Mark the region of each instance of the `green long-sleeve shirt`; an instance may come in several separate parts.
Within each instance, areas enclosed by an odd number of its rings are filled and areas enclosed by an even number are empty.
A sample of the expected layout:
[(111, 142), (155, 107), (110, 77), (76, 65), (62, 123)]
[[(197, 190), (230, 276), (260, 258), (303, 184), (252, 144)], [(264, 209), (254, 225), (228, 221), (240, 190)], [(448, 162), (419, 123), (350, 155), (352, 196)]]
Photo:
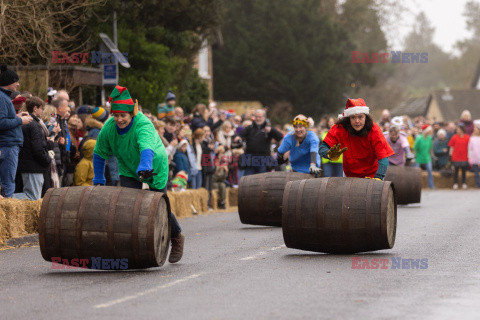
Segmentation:
[(430, 153), (432, 149), (432, 137), (433, 136), (429, 135), (425, 138), (422, 134), (419, 134), (416, 138), (415, 140), (414, 149), (416, 156), (416, 163), (421, 164), (425, 164), (429, 162), (431, 162), (431, 157)]

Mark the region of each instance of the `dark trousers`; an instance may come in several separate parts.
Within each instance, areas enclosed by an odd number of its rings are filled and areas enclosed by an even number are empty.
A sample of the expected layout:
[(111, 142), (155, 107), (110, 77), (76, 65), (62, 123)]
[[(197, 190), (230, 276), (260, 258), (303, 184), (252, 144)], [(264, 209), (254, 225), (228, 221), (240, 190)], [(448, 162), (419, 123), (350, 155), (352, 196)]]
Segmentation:
[(462, 183), (466, 183), (466, 179), (467, 163), (461, 162), (453, 162), (454, 168), (454, 183), (457, 184), (458, 184), (458, 179), (459, 171), (461, 168), (462, 174)]
[[(120, 185), (123, 187), (138, 189), (142, 189), (142, 182), (130, 177), (122, 176), (120, 174)], [(171, 238), (177, 238), (181, 232), (181, 228), (175, 216), (172, 212), (169, 212), (170, 219), (171, 223)], [(167, 191), (166, 187), (162, 190), (151, 188), (150, 187), (150, 191), (161, 192), (167, 195)]]
[(212, 207), (211, 201), (211, 197), (213, 186), (213, 172), (211, 173), (205, 173), (203, 169), (202, 171), (202, 175), (203, 175), (202, 179), (202, 183), (204, 188), (207, 189), (209, 195), (208, 200), (208, 207)]

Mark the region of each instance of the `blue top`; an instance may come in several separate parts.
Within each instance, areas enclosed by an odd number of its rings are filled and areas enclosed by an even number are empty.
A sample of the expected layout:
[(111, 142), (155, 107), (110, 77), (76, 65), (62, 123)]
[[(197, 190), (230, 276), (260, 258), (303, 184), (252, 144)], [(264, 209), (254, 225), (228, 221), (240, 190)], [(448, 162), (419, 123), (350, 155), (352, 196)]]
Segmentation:
[(290, 131), (284, 138), (278, 150), (279, 153), (283, 154), (290, 150), (289, 160), (293, 170), (297, 172), (309, 173), (310, 161), (310, 153), (313, 152), (317, 153), (316, 162), (316, 166), (320, 168), (320, 155), (318, 154), (319, 146), (319, 139), (316, 134), (311, 131), (307, 131), (307, 134), (305, 138), (299, 146), (296, 146), (297, 142), (293, 131)]
[(22, 122), (21, 118), (17, 117), (15, 110), (10, 97), (11, 92), (0, 87), (0, 147), (23, 146), (23, 133), (21, 128)]

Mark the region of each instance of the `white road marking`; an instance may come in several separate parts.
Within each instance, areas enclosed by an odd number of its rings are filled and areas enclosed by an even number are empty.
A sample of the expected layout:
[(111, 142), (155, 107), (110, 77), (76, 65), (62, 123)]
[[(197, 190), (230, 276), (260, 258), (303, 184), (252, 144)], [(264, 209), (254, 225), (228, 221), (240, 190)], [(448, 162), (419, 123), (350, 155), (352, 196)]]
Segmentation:
[[(242, 261), (254, 260), (255, 259), (264, 255), (268, 253), (268, 251), (262, 251), (250, 256), (239, 259)], [(285, 245), (280, 245), (282, 246), (274, 247), (270, 248), (269, 251), (274, 251), (285, 247)]]
[(180, 279), (161, 285), (133, 295), (111, 301), (107, 303), (96, 305), (95, 308), (106, 308), (121, 303), (138, 298), (147, 294), (155, 292), (161, 289), (168, 288), (176, 285), (183, 282), (199, 277), (202, 274), (194, 274), (184, 278)]

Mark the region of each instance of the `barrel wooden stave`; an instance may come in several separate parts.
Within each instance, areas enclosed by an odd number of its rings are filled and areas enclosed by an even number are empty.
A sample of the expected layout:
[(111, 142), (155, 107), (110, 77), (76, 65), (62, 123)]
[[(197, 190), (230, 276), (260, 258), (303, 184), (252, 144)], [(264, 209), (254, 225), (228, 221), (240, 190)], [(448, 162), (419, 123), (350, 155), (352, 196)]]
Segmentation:
[(393, 248), (396, 228), (396, 207), (394, 190), (391, 183), (359, 178), (322, 178), (311, 180), (287, 182), (283, 199), (282, 225), (284, 239), (287, 247), (317, 252), (334, 253), (352, 253)]
[(421, 203), (421, 195), (422, 183), (421, 172), (420, 168), (415, 167), (411, 167), (397, 166), (389, 165), (388, 169), (386, 174), (385, 181), (392, 181), (395, 187), (396, 198), (397, 200), (397, 204)]
[(282, 207), (282, 199), (284, 192), (285, 185), (289, 181), (314, 178), (311, 175), (302, 173), (292, 172), (272, 172), (252, 175), (242, 177), (239, 184), (238, 195), (238, 207), (240, 219), (243, 224), (261, 225), (268, 226), (281, 226)]
[(70, 188), (49, 189), (42, 204), (39, 222), (39, 235), (41, 252), (45, 260), (50, 261), (52, 257), (60, 257), (64, 259), (90, 259), (94, 257), (100, 257), (106, 259), (117, 259), (128, 258), (128, 268), (142, 268), (155, 267), (163, 265), (167, 257), (170, 234), (170, 224), (168, 213), (170, 209), (167, 196), (161, 193), (135, 189), (111, 187), (68, 187)]

